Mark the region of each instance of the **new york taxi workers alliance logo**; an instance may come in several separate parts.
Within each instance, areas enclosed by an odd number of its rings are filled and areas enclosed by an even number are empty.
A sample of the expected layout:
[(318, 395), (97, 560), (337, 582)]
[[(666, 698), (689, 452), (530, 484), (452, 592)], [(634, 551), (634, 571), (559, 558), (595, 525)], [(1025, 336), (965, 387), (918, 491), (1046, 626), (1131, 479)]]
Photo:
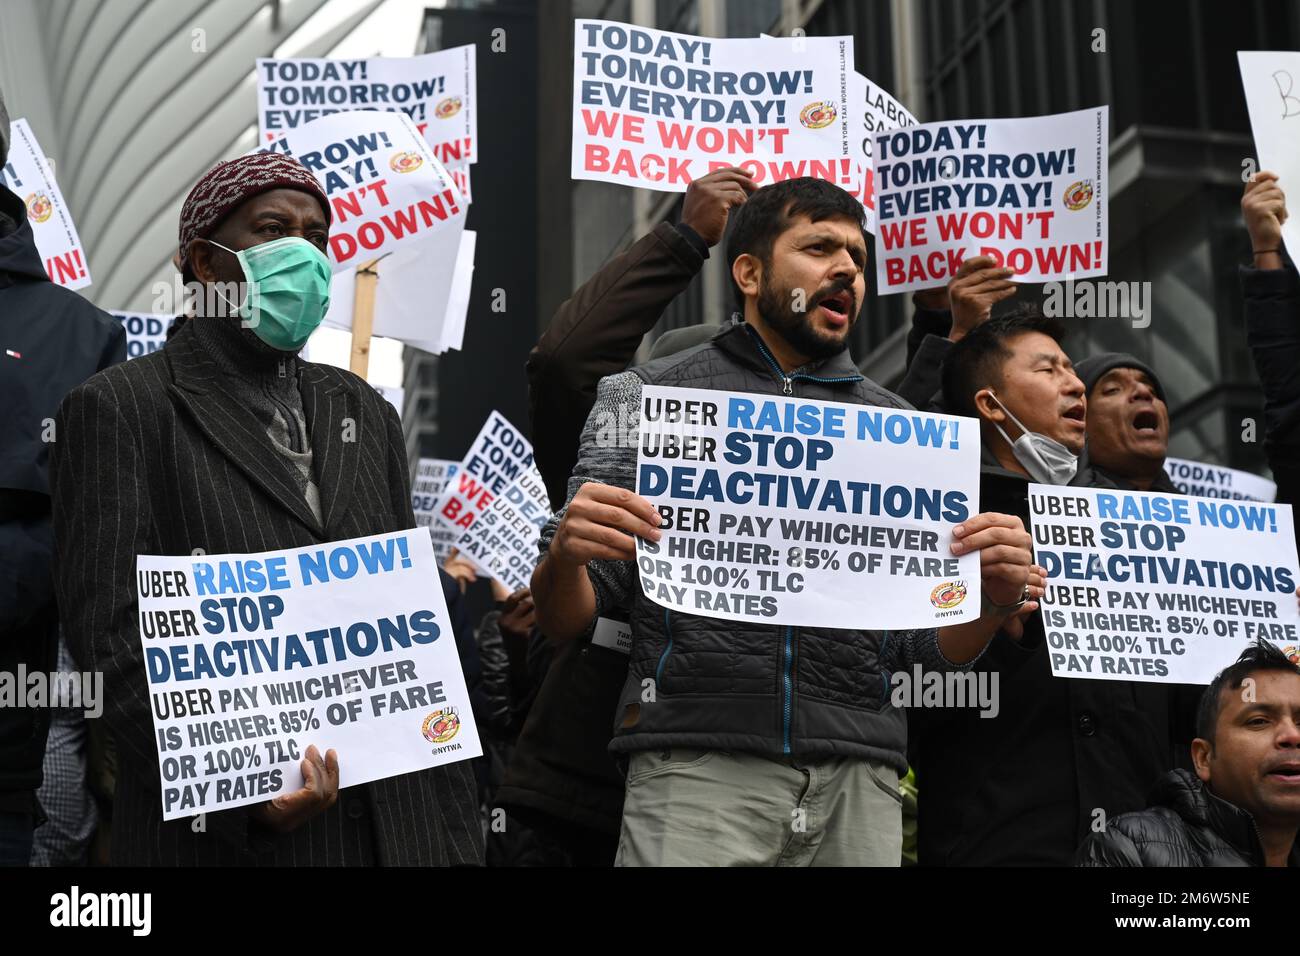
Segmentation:
[(1283, 655), (1293, 664), (1300, 666), (1300, 649), (1293, 645), (1289, 645), (1282, 648)]
[(1065, 191), (1063, 200), (1068, 209), (1072, 211), (1078, 211), (1089, 205), (1094, 195), (1094, 188), (1091, 180), (1084, 180), (1071, 184)]
[(402, 151), (394, 154), (389, 161), (390, 168), (396, 173), (410, 173), (421, 167), (423, 161), (422, 157), (418, 152)]
[(436, 744), (445, 744), (457, 735), (461, 725), (457, 710), (453, 707), (448, 707), (430, 714), (425, 719), (422, 726), (422, 734), (430, 742)]
[(939, 609), (949, 609), (961, 603), (967, 597), (967, 587), (964, 581), (953, 581), (940, 584), (933, 589), (930, 596), (930, 600), (933, 606)]
[(459, 113), (463, 105), (462, 98), (458, 96), (449, 96), (438, 102), (435, 108), (435, 116), (439, 119), (447, 119), (452, 117)]
[(805, 106), (800, 113), (800, 121), (803, 126), (810, 129), (820, 129), (828, 126), (835, 121), (837, 114), (836, 106), (828, 101), (816, 101)]
[(31, 220), (38, 223), (45, 222), (51, 217), (53, 210), (52, 202), (46, 194), (39, 192), (28, 195), (25, 201), (28, 215)]

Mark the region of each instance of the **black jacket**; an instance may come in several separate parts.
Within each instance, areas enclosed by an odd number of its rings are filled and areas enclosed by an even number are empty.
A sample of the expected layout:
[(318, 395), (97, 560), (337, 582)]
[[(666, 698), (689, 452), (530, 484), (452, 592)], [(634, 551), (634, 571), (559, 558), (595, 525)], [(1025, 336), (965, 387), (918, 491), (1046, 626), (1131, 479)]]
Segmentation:
[[(1098, 807), (1110, 815), (1140, 809), (1154, 780), (1177, 765), (1190, 742), (1196, 692), (1172, 685), (1145, 682), (1064, 678), (1052, 676), (1041, 612), (1027, 618), (1023, 637), (1018, 641), (999, 631), (975, 669), (998, 672), (1000, 711), (989, 719), (972, 709), (909, 709), (910, 758), (918, 776), (918, 861), (923, 865), (1069, 865)], [(980, 510), (1018, 515), (1029, 528), (1028, 479), (986, 461), (981, 478)], [(1115, 483), (1085, 464), (1071, 484), (1084, 487), (1116, 487)]]
[[(600, 378), (628, 367), (641, 340), (698, 273), (709, 249), (691, 230), (662, 223), (623, 253), (614, 257), (561, 305), (527, 362), (534, 455), (554, 508), (565, 504), (567, 481), (576, 461), (580, 435), (594, 401)], [(554, 820), (612, 835), (618, 833), (624, 793), (624, 781), (608, 751), (610, 724), (627, 671), (627, 655), (583, 641), (556, 648), (522, 728), (496, 801), (512, 815), (541, 827)]]
[[(20, 663), (30, 671), (52, 672), (57, 657), (57, 624), (52, 575), (53, 541), (47, 466), (51, 445), (59, 436), (50, 429), (59, 403), (69, 390), (99, 370), (126, 359), (126, 338), (122, 325), (75, 293), (49, 282), (21, 199), (0, 185), (0, 373), (0, 673), (13, 674)], [(41, 780), (49, 711), (23, 707), (0, 707), (0, 811), (30, 807)]]
[(1289, 263), (1281, 270), (1260, 270), (1243, 267), (1240, 274), (1245, 300), (1244, 314), (1247, 339), (1263, 389), (1265, 416), (1265, 451), (1278, 488), (1277, 501), (1294, 505), (1293, 513), (1300, 536), (1300, 278), (1294, 265)]
[(113, 821), (112, 861), (120, 865), (441, 865), (481, 863), (482, 839), (471, 770), (465, 761), (346, 788), (335, 806), (289, 833), (275, 836), (251, 824), (247, 806), (206, 814), (206, 832), (194, 832), (190, 820), (162, 821), (158, 760), (136, 610), (135, 566), (138, 554), (249, 553), (311, 545), (415, 527), (404, 441), (395, 410), (359, 377), (328, 365), (301, 364), (299, 382), (323, 516), (315, 518), (294, 476), (255, 415), (232, 395), (224, 374), (203, 347), (195, 327), (201, 319), (185, 323), (162, 350), (102, 372), (73, 390), (61, 405), (57, 420), (60, 436), (51, 461), (57, 548), (56, 579), (65, 634), (79, 666), (104, 671), (107, 722), (119, 753)]
[[(1149, 809), (1122, 815), (1109, 821), (1104, 830), (1089, 835), (1078, 851), (1078, 865), (1088, 867), (1225, 867), (1264, 866), (1265, 858), (1253, 817), (1246, 811), (1212, 794), (1195, 774), (1181, 768), (1164, 776), (1151, 794)], [(1300, 867), (1300, 842), (1296, 843), (1287, 859), (1289, 867)]]

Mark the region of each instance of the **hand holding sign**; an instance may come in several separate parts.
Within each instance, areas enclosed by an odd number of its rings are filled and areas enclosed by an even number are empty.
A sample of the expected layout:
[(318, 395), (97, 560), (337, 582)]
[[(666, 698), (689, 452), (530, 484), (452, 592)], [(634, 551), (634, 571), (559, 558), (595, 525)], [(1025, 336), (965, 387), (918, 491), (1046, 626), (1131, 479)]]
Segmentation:
[(722, 239), (731, 209), (741, 205), (758, 187), (748, 172), (739, 167), (730, 167), (715, 171), (691, 183), (683, 200), (681, 222), (695, 231), (710, 248), (717, 245)]
[(1014, 269), (998, 266), (993, 258), (988, 256), (978, 256), (964, 261), (947, 287), (952, 315), (952, 325), (949, 338), (954, 343), (990, 318), (993, 305), (1015, 295), (1018, 286), (1008, 278), (1016, 274)]
[(305, 782), (301, 789), (255, 806), (251, 812), (253, 819), (270, 829), (280, 833), (287, 833), (333, 806), (337, 802), (339, 785), (339, 765), (336, 751), (330, 748), (323, 759), (315, 745), (307, 747), (301, 767)]
[(1003, 606), (1016, 604), (1024, 593), (1025, 587), (1032, 585), (1032, 540), (1019, 517), (991, 512), (979, 514), (953, 529), (952, 554), (963, 555), (976, 550), (980, 551), (981, 575), (987, 598), (993, 604)]
[(1263, 269), (1280, 269), (1283, 265), (1280, 255), (1282, 243), (1282, 228), (1288, 217), (1285, 194), (1279, 183), (1278, 174), (1262, 170), (1247, 182), (1241, 204), (1244, 221), (1250, 236), (1256, 267)]
[(592, 560), (634, 560), (636, 556), (633, 534), (657, 543), (661, 537), (659, 513), (646, 499), (628, 490), (594, 482), (586, 482), (569, 504), (548, 551), (552, 561), (571, 566), (584, 566)]

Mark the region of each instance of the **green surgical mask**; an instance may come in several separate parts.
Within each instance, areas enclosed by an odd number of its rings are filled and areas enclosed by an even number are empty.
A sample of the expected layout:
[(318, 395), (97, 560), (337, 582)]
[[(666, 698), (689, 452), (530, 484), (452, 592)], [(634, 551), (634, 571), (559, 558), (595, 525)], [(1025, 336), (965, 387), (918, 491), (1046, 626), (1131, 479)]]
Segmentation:
[(236, 251), (209, 239), (212, 244), (233, 254), (239, 261), (250, 292), (238, 307), (227, 300), (247, 326), (266, 344), (278, 350), (292, 352), (299, 351), (323, 320), (329, 305), (329, 291), (332, 271), (328, 258), (312, 243), (299, 237), (285, 237)]

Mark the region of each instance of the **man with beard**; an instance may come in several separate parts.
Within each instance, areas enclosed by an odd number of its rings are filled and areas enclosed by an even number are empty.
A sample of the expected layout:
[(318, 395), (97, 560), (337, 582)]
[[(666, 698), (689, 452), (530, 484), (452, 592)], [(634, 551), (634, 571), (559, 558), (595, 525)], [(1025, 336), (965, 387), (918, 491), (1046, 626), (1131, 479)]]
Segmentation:
[[(1028, 536), (1019, 519), (986, 512), (956, 528), (951, 553), (980, 552), (987, 606), (983, 617), (970, 624), (889, 634), (865, 630), (799, 628), (709, 618), (665, 610), (648, 599), (638, 585), (634, 536), (658, 541), (660, 517), (647, 501), (633, 493), (642, 385), (668, 385), (906, 408), (906, 402), (860, 375), (847, 353), (847, 339), (865, 294), (866, 247), (861, 205), (843, 189), (806, 177), (760, 188), (735, 212), (727, 253), (741, 316), (711, 341), (602, 380), (583, 434), (566, 505), (545, 528), (533, 584), (539, 625), (555, 641), (583, 639), (608, 607), (631, 607), (632, 646), (611, 749), (629, 761), (618, 861), (620, 865), (898, 865), (901, 845), (899, 774), (905, 771), (906, 727), (902, 711), (889, 706), (888, 671), (918, 664), (930, 670), (965, 670), (1008, 617), (1034, 608), (1038, 579), (1031, 574)], [(610, 422), (629, 423), (619, 442), (607, 440)]]

